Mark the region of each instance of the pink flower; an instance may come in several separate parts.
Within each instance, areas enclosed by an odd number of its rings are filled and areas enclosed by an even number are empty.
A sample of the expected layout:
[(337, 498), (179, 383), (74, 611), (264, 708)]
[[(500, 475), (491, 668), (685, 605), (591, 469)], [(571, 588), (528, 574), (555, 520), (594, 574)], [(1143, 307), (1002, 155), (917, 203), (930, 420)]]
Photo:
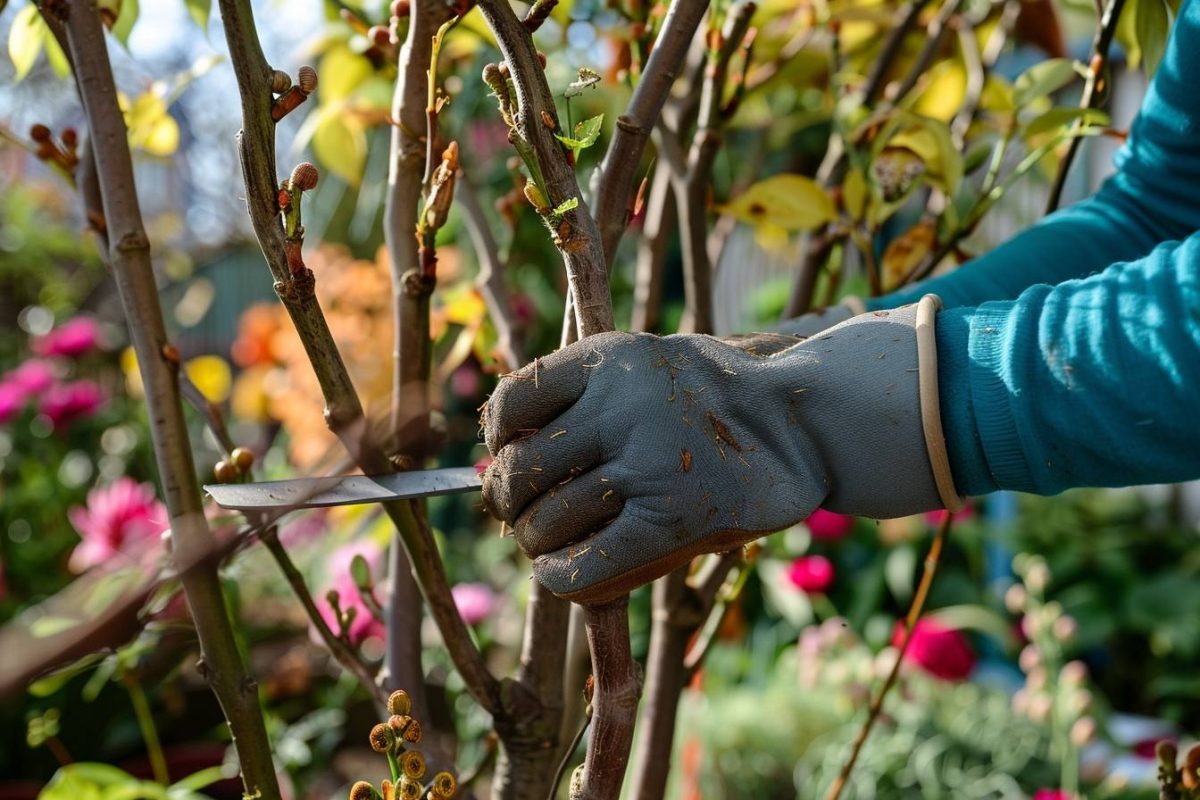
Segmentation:
[(81, 355), (96, 347), (99, 341), (99, 327), (93, 318), (78, 315), (46, 334), (33, 340), (31, 347), (35, 353), (45, 356), (62, 356), (73, 357)]
[[(961, 522), (970, 519), (975, 515), (974, 507), (970, 502), (966, 502), (959, 511), (953, 512), (952, 519), (955, 523)], [(941, 524), (948, 512), (945, 510), (927, 511), (924, 516), (928, 524), (935, 526)]]
[(149, 483), (140, 483), (128, 477), (122, 477), (107, 486), (93, 488), (88, 494), (86, 507), (72, 507), (68, 513), (69, 519), (83, 540), (70, 555), (69, 567), (77, 573), (115, 558), (122, 558), (140, 561), (155, 554), (161, 543), (161, 533), (169, 526), (166, 508), (157, 500), (154, 489)]
[(474, 582), (470, 583), (461, 583), (454, 586), (451, 591), (458, 611), (467, 625), (474, 625), (483, 621), (491, 615), (495, 608), (496, 602), (496, 596), (491, 587), (483, 583)]
[(51, 362), (40, 359), (29, 359), (16, 368), (5, 375), (3, 380), (5, 384), (12, 385), (25, 392), (26, 396), (35, 395), (43, 392), (50, 388), (55, 381), (55, 369)]
[[(914, 663), (930, 674), (943, 680), (954, 681), (964, 681), (974, 668), (976, 659), (965, 637), (960, 631), (948, 628), (930, 619), (921, 619), (916, 623), (904, 660)], [(904, 640), (905, 628), (902, 622), (897, 622), (892, 641), (893, 646), (899, 647)]]
[(1074, 800), (1074, 796), (1066, 791), (1059, 789), (1038, 789), (1033, 795), (1032, 800)]
[(383, 553), (381, 548), (370, 539), (347, 543), (334, 551), (328, 558), (329, 567), (328, 582), (319, 595), (318, 609), (322, 617), (336, 636), (339, 632), (340, 624), (327, 597), (332, 590), (338, 594), (338, 606), (344, 617), (352, 608), (354, 617), (346, 629), (351, 642), (357, 644), (372, 636), (382, 637), (384, 633), (384, 624), (376, 619), (370, 609), (363, 601), (351, 572), (351, 565), (356, 555), (362, 555), (374, 575), (381, 569)]
[(788, 571), (788, 577), (794, 586), (808, 594), (819, 594), (824, 592), (832, 583), (835, 577), (833, 564), (824, 556), (816, 555), (798, 557), (791, 564)]
[(478, 371), (469, 365), (463, 365), (452, 373), (450, 382), (452, 393), (461, 398), (473, 397), (479, 390), (480, 380)]
[(804, 521), (814, 540), (821, 540), (834, 541), (839, 540), (849, 533), (853, 527), (854, 521), (853, 517), (832, 512), (819, 508)]
[(4, 382), (0, 384), (0, 424), (4, 424), (10, 421), (20, 413), (25, 404), (27, 396), (22, 388), (12, 383)]
[(105, 396), (98, 384), (89, 380), (81, 380), (53, 386), (42, 395), (38, 409), (48, 417), (56, 428), (82, 417), (91, 416), (104, 405)]

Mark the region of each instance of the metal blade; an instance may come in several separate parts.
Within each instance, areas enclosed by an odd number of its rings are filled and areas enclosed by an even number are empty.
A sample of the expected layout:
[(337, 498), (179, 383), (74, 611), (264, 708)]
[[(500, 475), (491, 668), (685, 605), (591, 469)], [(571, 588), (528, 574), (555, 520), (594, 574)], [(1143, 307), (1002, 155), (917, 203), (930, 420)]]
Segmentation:
[(426, 497), (479, 490), (482, 480), (474, 467), (469, 466), (369, 476), (349, 476), (299, 479), (242, 484), (225, 484), (207, 485), (203, 488), (223, 508), (247, 511), (263, 511), (283, 508), (296, 509), (362, 504)]

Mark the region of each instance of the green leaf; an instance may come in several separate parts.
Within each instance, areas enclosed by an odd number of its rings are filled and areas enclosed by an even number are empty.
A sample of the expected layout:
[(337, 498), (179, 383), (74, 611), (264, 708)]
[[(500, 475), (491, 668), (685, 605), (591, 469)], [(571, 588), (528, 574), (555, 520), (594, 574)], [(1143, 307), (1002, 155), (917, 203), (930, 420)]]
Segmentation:
[(558, 140), (577, 154), (581, 151), (595, 144), (599, 137), (604, 116), (601, 114), (575, 124), (574, 136), (554, 135)]
[(1055, 132), (1079, 120), (1085, 125), (1106, 125), (1109, 121), (1108, 115), (1103, 111), (1096, 109), (1087, 109), (1076, 107), (1055, 107), (1034, 118), (1024, 128), (1023, 135), (1028, 139), (1044, 133)]
[(28, 75), (35, 63), (43, 45), (45, 25), (33, 3), (21, 9), (13, 20), (8, 39), (8, 51), (15, 69), (14, 81), (19, 81)]
[(958, 630), (975, 630), (995, 638), (1006, 647), (1015, 644), (1015, 637), (1010, 623), (998, 613), (983, 606), (965, 604), (945, 607), (929, 613), (928, 617), (934, 619), (946, 627)]
[(128, 39), (140, 13), (139, 0), (121, 0), (119, 4), (119, 13), (111, 29), (112, 33), (124, 47), (128, 48)]
[(771, 225), (786, 231), (810, 230), (833, 220), (836, 216), (834, 205), (827, 193), (814, 180), (799, 175), (784, 174), (771, 177), (750, 186), (745, 191), (720, 209), (747, 224), (756, 226)]
[(105, 657), (103, 653), (91, 653), (66, 666), (48, 674), (32, 683), (28, 688), (28, 692), (35, 697), (46, 697), (56, 692), (73, 678), (91, 668), (99, 661)]
[(43, 25), (44, 36), (43, 41), (44, 48), (48, 63), (58, 78), (67, 78), (70, 74), (70, 63), (55, 37), (48, 27)]
[(579, 201), (578, 197), (572, 197), (557, 206), (553, 209), (552, 214), (556, 216), (560, 216), (571, 210), (575, 209), (579, 205)]
[(351, 185), (358, 186), (361, 180), (367, 153), (367, 143), (362, 121), (358, 117), (345, 113), (343, 104), (332, 105), (324, 104), (317, 116), (317, 122), (312, 134), (311, 147), (320, 164)]
[(913, 595), (917, 561), (917, 555), (914, 549), (908, 546), (902, 546), (894, 549), (889, 552), (885, 563), (884, 574), (889, 590), (895, 599), (901, 603), (907, 602)]
[(373, 72), (370, 62), (364, 57), (351, 51), (344, 45), (329, 50), (321, 60), (319, 67), (319, 94), (322, 104), (336, 103), (349, 97), (359, 85), (363, 83)]
[(357, 588), (361, 591), (370, 591), (372, 584), (372, 578), (369, 564), (361, 554), (355, 554), (350, 565), (350, 570), (352, 578)]
[(29, 629), (31, 634), (37, 638), (48, 638), (71, 629), (78, 625), (79, 621), (71, 618), (47, 615), (38, 619), (31, 624)]
[(1057, 91), (1071, 82), (1077, 75), (1075, 61), (1065, 58), (1057, 58), (1038, 63), (1020, 75), (1014, 84), (1015, 102), (1018, 107), (1024, 107), (1033, 101)]
[(188, 14), (202, 31), (207, 33), (209, 20), (211, 11), (211, 0), (184, 0)]
[(1141, 46), (1144, 72), (1148, 76), (1152, 76), (1161, 61), (1169, 34), (1170, 24), (1168, 10), (1163, 0), (1136, 0), (1135, 27), (1137, 39)]

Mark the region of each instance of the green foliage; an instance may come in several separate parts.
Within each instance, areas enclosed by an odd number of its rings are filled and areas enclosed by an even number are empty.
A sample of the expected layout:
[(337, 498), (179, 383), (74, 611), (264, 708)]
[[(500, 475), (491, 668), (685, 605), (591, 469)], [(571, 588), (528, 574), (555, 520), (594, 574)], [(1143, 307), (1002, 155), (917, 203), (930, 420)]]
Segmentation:
[(79, 762), (62, 767), (38, 795), (38, 800), (207, 800), (200, 790), (223, 778), (223, 771), (219, 768), (212, 768), (200, 771), (168, 786), (151, 781), (141, 780), (114, 766), (98, 763)]

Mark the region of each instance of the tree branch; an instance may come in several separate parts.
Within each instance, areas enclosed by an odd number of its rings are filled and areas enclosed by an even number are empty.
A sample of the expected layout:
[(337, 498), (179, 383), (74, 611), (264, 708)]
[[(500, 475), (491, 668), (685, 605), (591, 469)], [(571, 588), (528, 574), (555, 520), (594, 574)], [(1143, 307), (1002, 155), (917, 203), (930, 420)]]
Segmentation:
[[(299, 258), (299, 244), (287, 240), (278, 211), (278, 188), (275, 175), (275, 122), (271, 115), (270, 69), (261, 50), (249, 0), (219, 0), (228, 44), (238, 82), (243, 111), (243, 129), (239, 137), (249, 212), (266, 259), (277, 279), (276, 288), (317, 375), (327, 407), (326, 420), (365, 473), (392, 472), (393, 466), (376, 444), (366, 439), (361, 404), (316, 299), (311, 271), (300, 263), (294, 273), (288, 257)], [(500, 710), (500, 687), (485, 664), (455, 606), (433, 538), (418, 510), (407, 501), (383, 504), (404, 542), (412, 569), (449, 652), (472, 696), (490, 713)]]
[(673, 0), (637, 87), (625, 112), (617, 119), (613, 135), (603, 161), (593, 178), (595, 201), (594, 215), (601, 234), (606, 263), (611, 267), (618, 246), (627, 225), (630, 197), (633, 190), (635, 173), (652, 130), (661, 114), (672, 87), (681, 70), (694, 36), (709, 5), (708, 0)]
[[(137, 197), (124, 119), (119, 107), (103, 29), (94, 4), (75, 1), (66, 10), (66, 35), (90, 132), (109, 242), (109, 259), (128, 322), (130, 333), (146, 392), (149, 423), (170, 522), (172, 558), (186, 564), (195, 554), (209, 551), (214, 543), (204, 513), (182, 410), (176, 372), (180, 366), (168, 342)], [(258, 700), (256, 684), (243, 665), (215, 566), (185, 573), (182, 578), (185, 594), (193, 615), (200, 644), (204, 674), (219, 701), (235, 740), (246, 795), (271, 799), (280, 797), (268, 740)]]
[[(1097, 26), (1093, 44), (1087, 79), (1080, 102), (1080, 107), (1086, 109), (1096, 108), (1104, 94), (1099, 90), (1103, 82), (1102, 73), (1107, 69), (1108, 56), (1125, 0), (1108, 0)], [(1070, 169), (1081, 145), (1082, 137), (1075, 136), (1070, 139), (1067, 152), (1060, 164), (1047, 203), (1045, 213), (1050, 214), (1058, 208)], [(1079, 130), (1083, 123), (1077, 119), (1073, 126), (1073, 130)]]
[(646, 205), (642, 233), (638, 241), (635, 276), (634, 302), (631, 328), (636, 331), (656, 331), (661, 322), (664, 262), (676, 219), (675, 196), (671, 186), (670, 167), (663, 163), (654, 172)]

